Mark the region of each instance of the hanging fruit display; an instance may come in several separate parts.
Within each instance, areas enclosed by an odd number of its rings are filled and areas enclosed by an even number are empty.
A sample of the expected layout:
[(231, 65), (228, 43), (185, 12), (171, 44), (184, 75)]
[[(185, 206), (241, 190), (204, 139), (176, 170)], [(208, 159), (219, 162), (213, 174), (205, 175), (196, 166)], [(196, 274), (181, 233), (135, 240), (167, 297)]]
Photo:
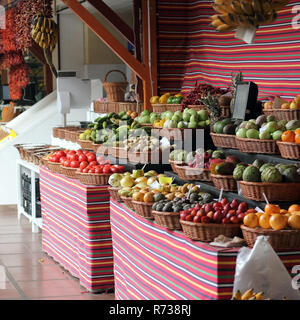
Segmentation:
[(52, 4), (52, 0), (22, 0), (17, 3), (16, 8), (15, 19), (16, 17), (15, 24), (15, 30), (16, 46), (18, 50), (23, 50), (32, 46), (31, 25), (33, 20), (38, 14), (42, 12), (45, 16), (50, 17), (52, 16), (52, 10), (51, 6)]
[(231, 31), (240, 27), (253, 27), (257, 28), (261, 25), (263, 25), (271, 23), (277, 19), (277, 11), (281, 10), (290, 1), (286, 0), (224, 0), (214, 0), (213, 9), (219, 13), (211, 17), (212, 21), (211, 24), (215, 27), (217, 31), (222, 32)]
[(49, 48), (51, 52), (52, 51), (53, 51), (56, 45), (58, 38), (58, 27), (56, 23), (51, 19), (42, 14), (39, 14), (33, 19), (31, 27), (32, 28), (31, 33), (33, 39), (42, 49)]
[(22, 63), (11, 67), (9, 73), (9, 83), (10, 99), (15, 100), (20, 100), (22, 97), (22, 88), (26, 87), (29, 82), (29, 70), (26, 64)]

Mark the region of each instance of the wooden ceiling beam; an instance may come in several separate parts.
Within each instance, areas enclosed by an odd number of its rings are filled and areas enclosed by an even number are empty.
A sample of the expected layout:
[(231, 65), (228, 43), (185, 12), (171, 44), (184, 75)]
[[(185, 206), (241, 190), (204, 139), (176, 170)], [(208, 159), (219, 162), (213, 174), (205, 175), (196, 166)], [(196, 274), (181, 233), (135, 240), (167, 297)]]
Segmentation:
[(118, 14), (117, 14), (106, 4), (101, 0), (87, 0), (94, 8), (98, 10), (109, 23), (123, 36), (133, 45), (135, 45), (134, 40), (134, 33), (131, 27), (120, 18)]

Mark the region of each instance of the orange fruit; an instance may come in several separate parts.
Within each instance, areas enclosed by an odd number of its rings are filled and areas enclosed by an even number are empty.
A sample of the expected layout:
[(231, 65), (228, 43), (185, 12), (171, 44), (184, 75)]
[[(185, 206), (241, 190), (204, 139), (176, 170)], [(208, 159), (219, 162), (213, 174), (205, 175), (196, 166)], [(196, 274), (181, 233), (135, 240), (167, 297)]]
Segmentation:
[(281, 209), (280, 212), (280, 214), (287, 214), (289, 212), (287, 210), (283, 209)]
[(282, 135), (282, 141), (285, 142), (295, 142), (295, 133), (293, 131), (289, 130), (285, 131), (284, 131)]
[(272, 228), (270, 226), (270, 221), (271, 215), (270, 215), (266, 213), (262, 214), (259, 218), (259, 223), (260, 227), (265, 228), (263, 229), (268, 229)]
[(132, 199), (135, 201), (143, 202), (144, 198), (144, 194), (140, 192), (134, 192), (132, 196)]
[(291, 215), (288, 219), (288, 225), (293, 229), (300, 229), (300, 215), (295, 214), (291, 214)]
[(300, 133), (298, 134), (296, 134), (295, 137), (295, 143), (298, 143), (299, 145), (300, 141)]
[(300, 205), (296, 204), (291, 205), (288, 209), (288, 212), (300, 211)]
[(265, 213), (259, 212), (254, 213), (257, 215), (258, 219)]
[(246, 215), (243, 220), (244, 225), (250, 228), (254, 228), (258, 226), (259, 224), (259, 220), (258, 216), (254, 213), (250, 213)]
[(279, 214), (280, 212), (280, 206), (278, 205), (271, 204), (267, 204), (264, 209), (264, 212), (271, 215), (272, 214)]
[(287, 217), (281, 214), (273, 214), (269, 220), (271, 228), (274, 230), (281, 230), (285, 228), (287, 224)]
[(299, 128), (294, 131), (296, 135), (300, 135), (300, 128)]

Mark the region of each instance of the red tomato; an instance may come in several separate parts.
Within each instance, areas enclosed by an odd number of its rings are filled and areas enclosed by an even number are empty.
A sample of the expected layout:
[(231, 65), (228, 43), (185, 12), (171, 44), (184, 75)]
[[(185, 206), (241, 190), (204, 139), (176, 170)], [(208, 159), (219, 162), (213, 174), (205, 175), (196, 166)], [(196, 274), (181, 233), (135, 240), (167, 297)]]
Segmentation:
[(88, 151), (86, 150), (83, 150), (83, 154), (85, 154), (85, 155), (91, 152)]
[(82, 153), (82, 155), (81, 153), (78, 157), (78, 160), (81, 162), (85, 161), (86, 163), (88, 161), (87, 156)]
[(68, 160), (66, 156), (65, 157), (61, 157), (60, 160), (61, 165), (64, 161)]
[(79, 156), (76, 154), (72, 154), (69, 156), (69, 160), (72, 161), (79, 161)]
[(82, 172), (84, 173), (88, 173), (89, 171), (89, 169), (87, 167), (83, 169)]
[(75, 150), (72, 150), (68, 151), (68, 154), (76, 154), (76, 151)]
[(94, 166), (98, 165), (98, 162), (96, 161), (92, 161), (88, 163), (90, 164), (88, 165)]
[(104, 166), (103, 171), (104, 174), (108, 174), (112, 172), (110, 166)]
[(118, 171), (120, 173), (124, 173), (125, 171), (125, 167), (121, 165), (117, 165)]
[(56, 154), (60, 157), (66, 157), (66, 153), (63, 151), (57, 151)]
[(80, 149), (79, 149), (75, 152), (79, 155), (83, 154), (83, 151)]
[(106, 160), (104, 156), (102, 155), (101, 155), (97, 157), (97, 160), (100, 164), (104, 164)]
[(63, 164), (63, 166), (68, 167), (70, 167), (70, 160), (65, 160)]
[(117, 167), (115, 166), (111, 166), (110, 169), (112, 173), (119, 173), (119, 171)]
[(95, 173), (98, 174), (102, 174), (103, 172), (101, 168), (97, 167), (95, 167)]
[(80, 164), (80, 162), (78, 161), (71, 161), (70, 163), (70, 167), (73, 168), (79, 168)]
[(90, 169), (89, 169), (88, 173), (95, 173), (95, 168), (93, 167)]
[(86, 154), (88, 161), (89, 162), (96, 161), (96, 155), (94, 153), (90, 152)]
[(84, 161), (80, 162), (80, 168), (84, 169), (85, 168), (88, 166), (88, 162), (87, 161)]
[(105, 165), (97, 165), (96, 168), (99, 168), (101, 171), (102, 173), (104, 166)]

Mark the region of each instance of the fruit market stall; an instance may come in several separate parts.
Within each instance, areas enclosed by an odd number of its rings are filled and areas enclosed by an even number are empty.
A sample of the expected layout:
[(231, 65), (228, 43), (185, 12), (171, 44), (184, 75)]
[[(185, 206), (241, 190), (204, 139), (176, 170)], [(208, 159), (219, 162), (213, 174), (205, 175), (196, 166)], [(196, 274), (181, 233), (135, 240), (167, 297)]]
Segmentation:
[[(111, 200), (111, 221), (114, 257), (115, 290), (116, 298), (120, 300), (153, 299), (164, 300), (205, 299), (231, 299), (232, 293), (235, 270), (235, 263), (239, 248), (219, 248), (203, 242), (195, 241), (186, 238), (182, 231), (172, 231), (157, 225), (157, 223), (143, 218), (137, 215), (125, 205)], [(290, 251), (278, 252), (279, 257), (290, 272), (292, 267), (300, 262), (300, 251)]]

